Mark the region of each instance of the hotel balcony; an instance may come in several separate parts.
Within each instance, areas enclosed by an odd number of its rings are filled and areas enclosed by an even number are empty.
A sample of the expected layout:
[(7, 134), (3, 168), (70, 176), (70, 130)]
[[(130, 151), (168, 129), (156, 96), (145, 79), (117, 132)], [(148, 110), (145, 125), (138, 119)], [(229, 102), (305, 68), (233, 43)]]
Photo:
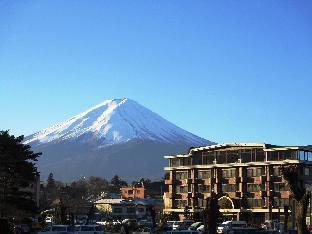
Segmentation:
[(165, 184), (168, 185), (172, 185), (173, 184), (173, 180), (171, 179), (167, 179), (166, 181), (165, 179)]
[(167, 192), (164, 193), (164, 198), (171, 199), (175, 196), (171, 193)]

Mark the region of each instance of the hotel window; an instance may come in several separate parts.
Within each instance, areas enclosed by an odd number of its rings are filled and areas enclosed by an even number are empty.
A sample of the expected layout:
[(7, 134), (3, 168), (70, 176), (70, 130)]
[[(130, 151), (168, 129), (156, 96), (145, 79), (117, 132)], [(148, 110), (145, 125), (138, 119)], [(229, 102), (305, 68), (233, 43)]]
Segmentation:
[(247, 192), (258, 192), (262, 190), (264, 190), (264, 185), (258, 184), (247, 184)]
[(276, 207), (280, 207), (289, 206), (290, 204), (289, 199), (275, 198), (274, 201), (274, 206)]
[(202, 153), (200, 152), (195, 152), (193, 156), (193, 165), (202, 165)]
[(203, 165), (206, 165), (213, 164), (213, 163), (215, 159), (214, 151), (206, 151), (206, 152), (204, 151), (202, 155), (203, 155)]
[(281, 176), (282, 175), (280, 167), (273, 167), (273, 175), (276, 176)]
[(198, 178), (201, 179), (207, 179), (211, 178), (211, 171), (210, 170), (207, 170), (203, 171), (198, 171)]
[(188, 191), (188, 186), (176, 186), (176, 193), (187, 193)]
[(305, 152), (303, 151), (299, 151), (299, 160), (305, 160)]
[(216, 158), (217, 164), (223, 164), (227, 163), (226, 158), (226, 152), (224, 151), (216, 151)]
[(183, 200), (178, 199), (174, 200), (175, 206), (176, 207), (181, 208), (185, 208), (183, 207), (187, 206), (187, 200)]
[(261, 162), (265, 161), (265, 154), (263, 150), (261, 149), (257, 149), (256, 152), (256, 160), (254, 160), (259, 162), (260, 160)]
[(278, 191), (276, 192), (283, 191), (289, 191), (289, 186), (287, 184), (283, 183), (274, 183), (274, 191)]
[(267, 152), (267, 160), (270, 161), (277, 161), (278, 159), (278, 152), (274, 151), (271, 151)]
[(247, 177), (257, 177), (262, 175), (262, 168), (248, 168), (247, 171)]
[(131, 195), (133, 194), (133, 190), (128, 190), (128, 194)]
[(250, 198), (248, 199), (247, 200), (248, 206), (251, 208), (259, 207), (263, 207), (264, 203), (262, 199), (258, 199)]
[(186, 157), (184, 158), (179, 158), (179, 163), (180, 161), (179, 165), (182, 166), (188, 166), (192, 163), (190, 163), (190, 158)]
[(204, 199), (198, 198), (198, 207), (206, 207), (206, 199)]
[(236, 192), (236, 185), (232, 184), (222, 184), (222, 192)]
[(174, 167), (179, 166), (179, 160), (176, 158), (172, 158), (170, 159), (169, 160), (169, 166)]
[(291, 151), (287, 151), (287, 159), (296, 160), (297, 160), (297, 152), (299, 151), (293, 150)]
[(211, 192), (211, 186), (207, 185), (198, 184), (198, 192), (201, 193), (206, 193)]
[(242, 149), (241, 151), (241, 155), (242, 161), (243, 163), (250, 162), (251, 162), (251, 149)]
[(240, 154), (238, 150), (234, 150), (230, 151), (227, 151), (227, 155), (226, 153), (227, 159), (227, 163), (237, 163), (240, 158)]
[(235, 178), (236, 176), (236, 169), (223, 169), (222, 172), (222, 177), (225, 178)]
[(307, 176), (311, 176), (312, 174), (312, 167), (304, 167), (304, 175)]
[(186, 171), (182, 171), (184, 172), (176, 172), (176, 180), (181, 180), (189, 178), (188, 177), (188, 172)]

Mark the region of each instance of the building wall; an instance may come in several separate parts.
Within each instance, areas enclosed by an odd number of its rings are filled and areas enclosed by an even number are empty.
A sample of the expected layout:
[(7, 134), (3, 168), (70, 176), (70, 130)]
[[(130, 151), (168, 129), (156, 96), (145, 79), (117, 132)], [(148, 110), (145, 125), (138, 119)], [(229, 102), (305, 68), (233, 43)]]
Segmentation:
[(144, 217), (147, 213), (147, 209), (146, 206), (140, 205), (136, 205), (129, 203), (128, 204), (122, 203), (118, 203), (120, 204), (96, 204), (96, 208), (100, 210), (100, 211), (109, 215), (112, 217), (119, 218), (140, 218)]
[(121, 194), (123, 199), (127, 199), (136, 198), (143, 199), (145, 198), (144, 191), (144, 187), (137, 187), (139, 188), (133, 187), (124, 187), (122, 188), (121, 189)]

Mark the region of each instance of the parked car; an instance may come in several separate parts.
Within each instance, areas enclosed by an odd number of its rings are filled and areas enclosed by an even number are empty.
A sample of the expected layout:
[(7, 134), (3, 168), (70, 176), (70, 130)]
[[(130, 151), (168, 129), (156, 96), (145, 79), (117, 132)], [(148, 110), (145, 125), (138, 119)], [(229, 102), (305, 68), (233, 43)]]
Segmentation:
[(196, 222), (192, 224), (191, 224), (188, 229), (191, 230), (197, 230), (197, 228), (198, 228), (202, 225), (204, 224), (201, 222)]
[(177, 233), (182, 234), (199, 234), (200, 232), (193, 230), (173, 230), (171, 231), (167, 231), (166, 234), (174, 234), (176, 233), (179, 234)]
[(45, 222), (48, 223), (52, 223), (53, 222), (53, 218), (51, 216), (47, 216), (45, 219)]
[(51, 225), (46, 227), (37, 233), (40, 234), (77, 234), (76, 229), (75, 227), (66, 225)]
[(178, 230), (180, 226), (182, 223), (182, 221), (175, 221), (172, 226), (172, 230)]
[(203, 224), (199, 226), (196, 230), (200, 232), (201, 233), (205, 232), (204, 231), (204, 224)]
[(75, 230), (76, 234), (104, 234), (104, 230), (103, 226), (99, 225), (75, 225)]
[(222, 234), (220, 233), (225, 233), (231, 230), (246, 228), (247, 228), (247, 224), (246, 221), (226, 221), (224, 222), (220, 225), (217, 227), (217, 233)]
[(175, 221), (167, 221), (166, 223), (169, 228), (171, 228), (171, 230), (172, 230), (174, 222), (177, 222)]
[(153, 227), (153, 222), (148, 220), (141, 220), (139, 221), (138, 222), (139, 227), (140, 226)]

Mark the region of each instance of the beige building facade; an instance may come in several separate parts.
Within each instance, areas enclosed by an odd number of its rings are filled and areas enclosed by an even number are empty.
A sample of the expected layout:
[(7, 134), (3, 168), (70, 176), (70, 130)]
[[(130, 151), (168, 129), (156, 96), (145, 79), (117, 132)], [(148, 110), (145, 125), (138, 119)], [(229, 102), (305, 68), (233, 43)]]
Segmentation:
[(164, 195), (165, 208), (163, 212), (170, 213), (177, 213), (182, 219), (186, 206), (191, 214), (198, 213), (206, 206), (206, 198), (210, 196), (213, 190), (219, 197), (220, 210), (226, 219), (233, 220), (245, 220), (250, 223), (257, 224), (263, 223), (265, 220), (276, 219), (283, 221), (285, 212), (284, 209), (288, 209), (290, 216), (290, 224), (294, 204), (288, 186), (283, 179), (280, 169), (282, 165), (293, 164), (299, 164), (300, 182), (310, 185), (312, 178), (312, 146), (280, 146), (265, 144), (221, 144), (195, 148), (191, 148), (187, 154), (165, 156), (168, 161), (169, 166), (164, 169), (169, 172), (169, 177), (165, 182), (169, 189)]

